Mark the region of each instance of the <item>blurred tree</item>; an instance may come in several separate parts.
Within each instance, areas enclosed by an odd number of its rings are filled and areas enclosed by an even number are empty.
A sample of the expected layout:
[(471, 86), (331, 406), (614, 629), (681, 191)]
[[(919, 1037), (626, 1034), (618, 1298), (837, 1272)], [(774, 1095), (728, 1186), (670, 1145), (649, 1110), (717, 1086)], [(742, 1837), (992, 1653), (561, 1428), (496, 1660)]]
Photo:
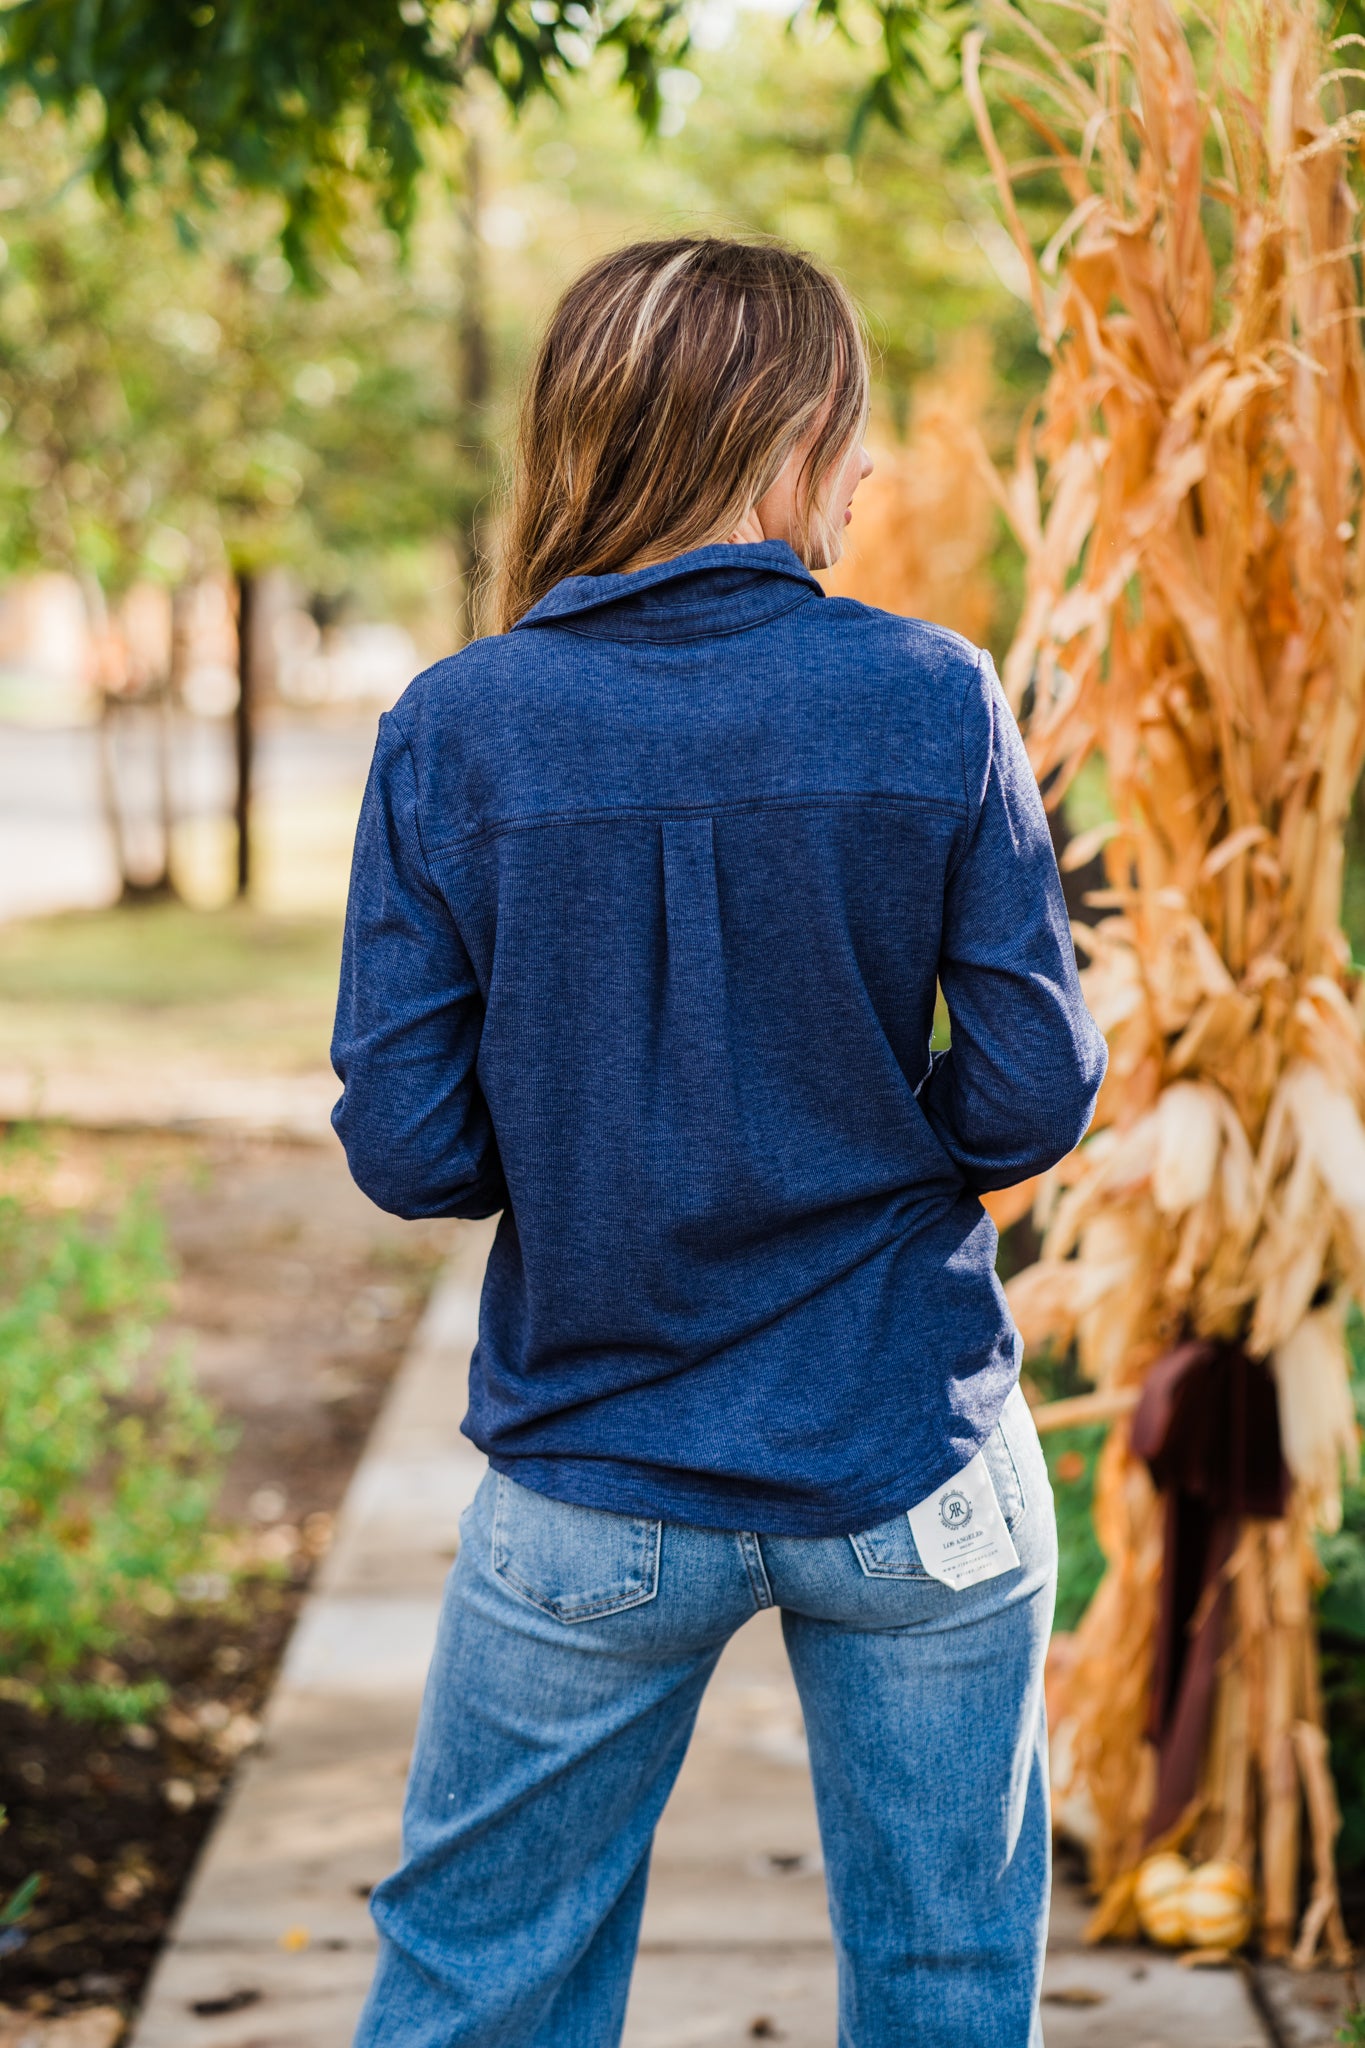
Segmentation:
[[(1001, 372), (1037, 385), (1043, 368), (1019, 260), (987, 200), (980, 150), (965, 103), (956, 93), (921, 100), (912, 129), (900, 133), (883, 123), (864, 128), (858, 149), (849, 153), (849, 112), (865, 98), (883, 61), (876, 14), (847, 8), (845, 33), (794, 34), (785, 22), (723, 6), (699, 21), (689, 62), (665, 77), (664, 139), (632, 153), (626, 112), (588, 78), (566, 90), (564, 117), (543, 106), (504, 132), (505, 201), (522, 216), (499, 226), (524, 254), (499, 266), (520, 292), (544, 291), (545, 271), (577, 268), (585, 239), (607, 244), (635, 232), (677, 231), (682, 222), (784, 236), (837, 267), (868, 316), (884, 421), (903, 433), (914, 378), (937, 361), (944, 336), (971, 326), (991, 331)], [(1034, 193), (1040, 227), (1058, 211), (1050, 194)], [(634, 155), (630, 177), (621, 176), (622, 159)]]
[[(413, 222), (423, 166), (440, 167), (461, 192), (462, 250), (457, 347), (460, 441), (467, 468), (486, 475), (489, 368), (477, 236), (480, 94), (468, 89), (481, 79), (512, 109), (561, 98), (569, 80), (590, 75), (594, 90), (632, 107), (647, 129), (666, 133), (692, 77), (682, 63), (694, 43), (703, 48), (722, 0), (488, 0), (343, 0), (321, 15), (309, 0), (17, 0), (0, 14), (0, 96), (26, 86), (47, 106), (91, 119), (90, 164), (98, 186), (126, 201), (171, 158), (187, 165), (186, 217), (198, 219), (223, 180), (282, 201), (283, 253), (300, 277), (316, 282), (319, 252), (338, 249), (355, 207), (369, 195), (386, 223), (405, 237)], [(918, 119), (955, 79), (954, 49), (971, 10), (964, 0), (799, 0), (788, 25), (836, 36), (859, 60), (839, 72), (844, 91), (828, 156), (842, 157), (880, 122), (903, 131), (905, 107), (913, 98)], [(463, 627), (470, 629), (480, 547), (478, 506), (456, 525)], [(450, 149), (452, 127), (466, 134), (463, 152)]]
[[(185, 359), (151, 394), (171, 423), (148, 506), (195, 551), (203, 528), (231, 559), (243, 618), (238, 740), (239, 887), (248, 885), (252, 694), (250, 580), (263, 565), (345, 545), (347, 487), (336, 492), (319, 420), (300, 433), (288, 418), (289, 336), (325, 324), (336, 290), (284, 294), (291, 276), (323, 288), (355, 275), (354, 242), (382, 224), (409, 242), (424, 162), (457, 191), (459, 274), (451, 289), (455, 342), (440, 383), (450, 431), (441, 450), (467, 631), (480, 553), (480, 502), (488, 473), (492, 343), (483, 270), (485, 145), (470, 84), (482, 74), (513, 107), (562, 99), (578, 73), (619, 133), (627, 102), (661, 137), (677, 136), (703, 80), (680, 61), (694, 45), (702, 62), (727, 0), (587, 5), (581, 0), (500, 0), (478, 19), (458, 0), (347, 0), (322, 18), (300, 0), (20, 0), (0, 14), (0, 105), (59, 109), (80, 135), (95, 184), (121, 199), (126, 219), (203, 244), (211, 291), (165, 309), (160, 336)], [(780, 65), (724, 62), (709, 69), (732, 84), (697, 111), (691, 147), (654, 158), (675, 218), (680, 201), (794, 235), (841, 264), (872, 311), (891, 416), (903, 429), (913, 374), (933, 357), (937, 330), (998, 290), (980, 256), (997, 259), (1005, 241), (976, 192), (974, 143), (954, 98), (920, 93), (913, 134), (891, 135), (915, 80), (942, 86), (962, 11), (949, 0), (808, 0), (793, 21), (827, 43), (816, 65), (800, 35), (787, 34)], [(381, 407), (378, 470), (359, 463), (367, 543), (404, 496), (433, 501), (406, 469)], [(321, 392), (332, 374), (325, 362), (301, 365), (299, 391)], [(362, 398), (353, 390), (342, 435), (353, 459)], [(357, 367), (348, 334), (358, 307), (343, 305), (350, 378)], [(622, 186), (619, 150), (609, 173), (619, 219)]]
[[(691, 15), (683, 0), (498, 0), (479, 8), (467, 0), (343, 0), (323, 10), (306, 0), (19, 0), (3, 15), (0, 95), (24, 83), (47, 105), (72, 113), (93, 95), (100, 109), (92, 161), (99, 182), (125, 199), (163, 150), (184, 148), (196, 176), (225, 165), (238, 185), (283, 198), (285, 255), (300, 268), (314, 244), (335, 242), (358, 180), (373, 189), (388, 225), (402, 231), (412, 222), (420, 171), (432, 136), (449, 125), (454, 98), (481, 74), (515, 110), (607, 55), (638, 114), (653, 128), (664, 106), (664, 75), (688, 51)], [(925, 75), (944, 83), (944, 60), (965, 11), (951, 0), (807, 0), (806, 14), (842, 27), (852, 12), (870, 12), (882, 58), (858, 99), (855, 126), (873, 112), (899, 123), (905, 87)]]
[[(0, 278), (0, 568), (59, 567), (81, 579), (97, 640), (114, 651), (106, 613), (140, 577), (174, 585), (228, 567), (242, 592), (265, 565), (284, 565), (332, 597), (344, 587), (350, 557), (452, 528), (478, 484), (452, 457), (454, 400), (445, 344), (452, 317), (450, 269), (442, 251), (401, 265), (391, 232), (358, 210), (325, 265), (326, 292), (296, 293), (274, 237), (279, 211), (224, 188), (199, 237), (188, 244), (178, 229), (181, 189), (170, 175), (146, 183), (123, 212), (111, 212), (79, 177), (79, 138), (20, 93), (0, 118), (0, 198), (8, 252)], [(246, 689), (239, 721), (239, 818), (250, 811), (252, 641), (242, 634)], [(166, 678), (108, 674), (105, 685), (164, 692)], [(129, 894), (164, 882), (164, 875), (132, 874), (119, 847)]]
[[(482, 121), (468, 122), (465, 133), (462, 190), (458, 212), (458, 303), (456, 337), (456, 391), (461, 454), (481, 480), (487, 480), (491, 467), (488, 412), (493, 390), (493, 368), (488, 316), (488, 295), (483, 234), (483, 204), (487, 171), (487, 144)], [(460, 582), (459, 641), (473, 639), (479, 628), (479, 602), (485, 557), (486, 491), (482, 491), (464, 508), (455, 532)]]
[[(89, 158), (97, 186), (126, 202), (167, 157), (183, 157), (190, 174), (186, 211), (197, 217), (224, 169), (237, 187), (281, 199), (284, 255), (300, 276), (315, 280), (318, 251), (337, 248), (360, 192), (370, 194), (388, 225), (404, 236), (413, 222), (423, 164), (450, 165), (446, 141), (453, 119), (466, 131), (460, 212), (466, 228), (477, 218), (480, 141), (471, 83), (482, 77), (514, 111), (536, 98), (554, 98), (573, 74), (609, 72), (648, 130), (663, 124), (697, 10), (682, 0), (502, 0), (481, 9), (460, 0), (348, 0), (322, 12), (305, 0), (19, 0), (0, 16), (0, 98), (22, 86), (67, 115), (96, 110)], [(899, 126), (907, 86), (926, 77), (942, 88), (952, 74), (945, 63), (966, 12), (957, 0), (803, 0), (802, 18), (866, 42), (869, 25), (882, 58), (844, 114), (856, 134), (874, 113)], [(461, 444), (468, 466), (487, 473), (486, 414), (490, 383), (476, 232), (463, 235), (458, 342)], [(472, 630), (480, 548), (478, 507), (456, 526), (463, 629)]]
[[(491, 246), (490, 309), (498, 365), (518, 360), (551, 295), (596, 252), (634, 236), (702, 229), (776, 234), (810, 249), (837, 267), (867, 315), (873, 347), (874, 437), (884, 446), (904, 439), (917, 380), (955, 355), (958, 338), (972, 332), (987, 344), (983, 407), (970, 416), (1003, 459), (1012, 449), (1018, 417), (1046, 375), (1021, 263), (988, 202), (979, 146), (960, 95), (925, 96), (907, 133), (874, 123), (849, 155), (849, 116), (882, 59), (875, 16), (847, 13), (848, 35), (812, 28), (794, 35), (782, 19), (710, 0), (695, 16), (691, 56), (665, 76), (661, 134), (641, 148), (628, 109), (591, 74), (566, 86), (559, 107), (543, 102), (493, 131), (485, 174), (484, 235)], [(992, 514), (990, 578), (996, 600), (989, 638), (1007, 645), (1021, 581), (1017, 549)], [(1070, 208), (1058, 181), (1039, 179), (1020, 189), (1020, 202), (1038, 241), (1044, 244)], [(957, 459), (970, 464), (964, 434)]]
[[(161, 347), (146, 317), (140, 349), (124, 349), (131, 299), (140, 296), (142, 279), (127, 267), (125, 250), (104, 232), (103, 209), (86, 189), (57, 197), (75, 162), (62, 132), (28, 98), (11, 109), (2, 138), (9, 238), (0, 290), (0, 417), (7, 431), (0, 445), (0, 564), (11, 570), (33, 566), (66, 568), (77, 577), (85, 597), (100, 701), (100, 787), (124, 899), (170, 894), (165, 677), (131, 670), (111, 629), (110, 606), (129, 586), (155, 550), (153, 429)], [(148, 724), (158, 787), (159, 847), (135, 849), (119, 774), (116, 729)]]
[(449, 275), (433, 266), (399, 266), (390, 235), (353, 219), (346, 231), (345, 254), (328, 260), (323, 293), (290, 293), (288, 267), (263, 241), (261, 220), (228, 198), (208, 223), (197, 257), (182, 267), (177, 375), (160, 504), (198, 562), (225, 557), (237, 588), (239, 697), (235, 714), (237, 893), (248, 892), (255, 717), (263, 659), (255, 595), (264, 569), (289, 566), (326, 598), (335, 599), (346, 585), (349, 558), (457, 526), (479, 488), (477, 473), (454, 451), (455, 397), (443, 357), (452, 314)]

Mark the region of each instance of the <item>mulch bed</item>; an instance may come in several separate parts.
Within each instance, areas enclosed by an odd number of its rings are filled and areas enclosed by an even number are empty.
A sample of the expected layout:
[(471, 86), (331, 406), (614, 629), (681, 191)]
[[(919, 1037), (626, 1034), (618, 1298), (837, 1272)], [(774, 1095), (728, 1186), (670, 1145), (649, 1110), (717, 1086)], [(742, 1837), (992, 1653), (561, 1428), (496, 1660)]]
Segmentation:
[(46, 2014), (101, 1999), (134, 2008), (202, 1841), (213, 1823), (238, 1756), (253, 1744), (264, 1704), (306, 1582), (309, 1564), (304, 1558), (280, 1580), (244, 1581), (225, 1612), (185, 1614), (157, 1624), (118, 1661), (128, 1679), (158, 1676), (172, 1687), (171, 1701), (148, 1725), (77, 1724), (0, 1699), (0, 1798), (12, 1820), (0, 1843), (0, 1895), (7, 1895), (33, 1870), (42, 1874), (42, 1889), (12, 1953), (0, 1959), (0, 1989), (6, 2002)]
[(170, 1700), (143, 1724), (75, 1723), (25, 1704), (22, 1687), (0, 1677), (0, 1800), (10, 1823), (0, 1835), (0, 1904), (35, 1871), (42, 1887), (17, 1936), (0, 1933), (0, 2006), (54, 2015), (102, 2002), (133, 2014), (176, 1906), (240, 1758), (250, 1747), (294, 1619), (349, 1479), (453, 1233), (448, 1225), (402, 1225), (374, 1210), (351, 1186), (339, 1153), (327, 1148), (220, 1139), (53, 1133), (44, 1176), (55, 1205), (97, 1214), (139, 1183), (156, 1188), (180, 1271), (174, 1313), (161, 1341), (187, 1347), (196, 1378), (237, 1432), (219, 1503), (231, 1573), (206, 1575), (183, 1606), (164, 1619), (142, 1618), (113, 1661), (82, 1674), (109, 1683), (161, 1678)]

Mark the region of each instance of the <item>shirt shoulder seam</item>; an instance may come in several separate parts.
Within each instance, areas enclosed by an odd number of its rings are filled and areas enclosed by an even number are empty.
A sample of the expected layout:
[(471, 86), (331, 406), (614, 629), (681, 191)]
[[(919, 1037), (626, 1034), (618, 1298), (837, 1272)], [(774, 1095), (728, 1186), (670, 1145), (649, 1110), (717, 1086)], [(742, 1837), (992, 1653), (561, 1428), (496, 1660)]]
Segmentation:
[[(967, 823), (963, 844), (958, 854), (949, 864), (948, 880), (955, 874), (965, 856), (980, 818), (982, 804), (973, 800), (971, 779), (969, 771), (966, 735), (966, 713), (974, 691), (970, 688), (963, 691), (959, 712), (959, 742), (963, 787), (963, 814)], [(978, 690), (984, 688), (989, 698), (989, 687), (983, 675), (983, 665), (986, 659), (984, 650), (979, 649), (972, 673), (972, 684)], [(994, 748), (994, 734), (992, 717), (985, 782), (989, 781), (990, 769)]]
[(431, 870), (430, 855), (424, 839), (421, 817), (421, 790), (416, 758), (409, 736), (400, 722), (392, 714), (388, 714), (389, 720), (400, 741), (407, 758), (413, 782), (413, 820), (416, 848), (422, 864), (424, 879), (433, 896), (444, 904), (444, 899)]
[[(960, 741), (964, 798), (969, 824), (972, 819), (974, 807), (971, 782), (968, 765), (966, 741), (966, 709), (973, 693), (964, 690), (960, 715)], [(973, 671), (972, 681), (976, 690), (982, 690), (984, 685), (982, 654), (979, 649)]]

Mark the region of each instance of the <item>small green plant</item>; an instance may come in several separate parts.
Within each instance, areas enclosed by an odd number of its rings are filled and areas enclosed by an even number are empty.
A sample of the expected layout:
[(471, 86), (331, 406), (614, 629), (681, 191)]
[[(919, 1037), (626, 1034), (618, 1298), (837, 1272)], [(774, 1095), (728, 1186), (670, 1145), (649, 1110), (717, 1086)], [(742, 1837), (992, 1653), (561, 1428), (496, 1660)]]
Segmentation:
[(35, 1900), (41, 1885), (41, 1878), (34, 1873), (22, 1883), (0, 1907), (0, 1931), (16, 1927), (24, 1919)]
[(12, 1197), (0, 1198), (0, 1673), (27, 1696), (79, 1717), (140, 1717), (154, 1702), (146, 1686), (128, 1688), (83, 1676), (81, 1666), (115, 1648), (132, 1615), (169, 1612), (179, 1579), (202, 1564), (221, 1444), (212, 1413), (190, 1384), (182, 1359), (140, 1372), (153, 1330), (165, 1313), (170, 1273), (161, 1218), (149, 1200), (133, 1197), (106, 1228), (34, 1212)]
[(1053, 1487), (1058, 1539), (1058, 1583), (1055, 1626), (1058, 1630), (1075, 1629), (1103, 1575), (1104, 1559), (1094, 1528), (1092, 1510), (1096, 1462), (1108, 1431), (1102, 1424), (1049, 1433), (1042, 1439)]
[[(1042, 1441), (1053, 1489), (1058, 1539), (1058, 1586), (1054, 1627), (1062, 1632), (1076, 1627), (1102, 1577), (1105, 1561), (1095, 1533), (1092, 1515), (1095, 1466), (1107, 1435), (1107, 1426), (1100, 1424), (1044, 1433)], [(1044, 1350), (1028, 1359), (1025, 1372), (1038, 1399), (1049, 1402), (1083, 1391), (1073, 1352), (1057, 1355)], [(1007, 1239), (1010, 1254), (1016, 1247)]]
[(1365, 2007), (1357, 2005), (1347, 2010), (1343, 2015), (1343, 2023), (1336, 2036), (1337, 2040), (1351, 2048), (1365, 2048)]
[[(0, 1956), (23, 1944), (24, 1937), (19, 1931), (19, 1923), (26, 1917), (40, 1890), (42, 1880), (38, 1874), (32, 1874), (10, 1895), (7, 1901), (0, 1901)], [(0, 1806), (0, 1832), (4, 1831), (8, 1823), (5, 1809)]]

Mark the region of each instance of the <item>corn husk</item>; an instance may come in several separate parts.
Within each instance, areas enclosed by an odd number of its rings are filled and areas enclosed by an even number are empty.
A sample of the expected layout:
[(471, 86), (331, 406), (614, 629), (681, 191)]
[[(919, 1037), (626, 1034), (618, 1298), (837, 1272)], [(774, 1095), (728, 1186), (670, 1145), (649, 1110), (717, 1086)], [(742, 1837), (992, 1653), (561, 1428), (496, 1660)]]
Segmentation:
[(993, 389), (988, 343), (983, 335), (965, 334), (943, 367), (919, 380), (905, 443), (899, 446), (884, 437), (873, 439), (873, 473), (858, 490), (843, 559), (820, 578), (829, 595), (848, 596), (896, 613), (930, 618), (978, 642), (988, 638), (996, 596), (988, 562), (996, 536), (996, 515), (989, 482), (978, 465), (962, 460), (962, 420), (980, 420), (990, 405)]
[(1342, 1469), (1358, 1477), (1359, 1450), (1344, 1331), (1344, 1303), (1339, 1299), (1303, 1317), (1286, 1340), (1271, 1354), (1279, 1398), (1283, 1452), (1302, 1499), (1320, 1528), (1333, 1529), (1340, 1527)]
[[(1238, 1341), (1272, 1361), (1294, 1494), (1284, 1522), (1245, 1525), (1227, 1569), (1230, 1620), (1201, 1786), (1179, 1847), (1241, 1865), (1261, 1902), (1261, 1944), (1306, 1965), (1324, 1941), (1337, 1960), (1346, 1953), (1331, 1861), (1336, 1811), (1323, 1736), (1313, 1631), (1314, 1532), (1339, 1518), (1341, 1477), (1357, 1460), (1343, 1337), (1345, 1306), (1365, 1290), (1365, 1061), (1358, 996), (1339, 923), (1344, 827), (1365, 752), (1365, 361), (1355, 249), (1363, 236), (1347, 174), (1365, 119), (1344, 114), (1331, 68), (1310, 0), (1248, 0), (1201, 27), (1204, 73), (1168, 0), (1111, 0), (1089, 52), (1064, 56), (1033, 18), (997, 3), (990, 44), (967, 38), (965, 82), (1026, 273), (1051, 376), (995, 496), (1027, 559), (1026, 601), (1001, 675), (1025, 722), (1034, 767), (1058, 796), (1097, 749), (1107, 765), (1115, 821), (1077, 852), (1105, 858), (1100, 923), (1077, 934), (1086, 993), (1112, 1054), (1091, 1137), (1036, 1199), (1043, 1254), (1008, 1290), (1027, 1342), (1076, 1343), (1081, 1367), (1099, 1389), (1137, 1388), (1153, 1360), (1187, 1332)], [(1076, 1816), (1103, 1897), (1097, 1927), (1129, 1925), (1154, 1777), (1144, 1729), (1161, 1558), (1161, 1507), (1118, 1422), (1097, 1470), (1096, 1521), (1107, 1573), (1053, 1677), (1060, 1813)], [(982, 58), (1000, 63), (1044, 153), (1059, 175), (1075, 209), (1043, 260), (1031, 247), (981, 86)], [(1300, 1858), (1307, 1856), (1312, 1891), (1301, 1917)]]

